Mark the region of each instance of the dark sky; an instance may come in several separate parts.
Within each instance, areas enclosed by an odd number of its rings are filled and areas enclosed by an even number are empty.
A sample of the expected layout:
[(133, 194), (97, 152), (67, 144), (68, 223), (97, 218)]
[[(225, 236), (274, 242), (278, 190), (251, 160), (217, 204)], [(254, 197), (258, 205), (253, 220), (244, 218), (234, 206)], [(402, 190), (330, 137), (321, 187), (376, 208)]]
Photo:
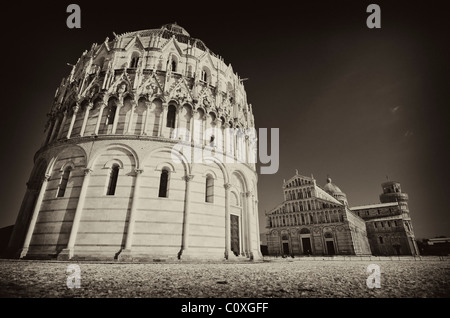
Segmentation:
[[(182, 3), (161, 1), (125, 2), (121, 5), (104, 1), (77, 1), (81, 8), (82, 28), (77, 30), (66, 28), (66, 8), (72, 1), (41, 1), (26, 5), (18, 1), (2, 5), (2, 12), (7, 19), (2, 19), (3, 102), (0, 130), (2, 171), (0, 198), (0, 228), (14, 223), (26, 188), (25, 184), (33, 166), (33, 157), (42, 140), (46, 117), (61, 79), (69, 74), (70, 70), (66, 63), (74, 64), (84, 51), (116, 33), (155, 28), (167, 23), (176, 22), (187, 30), (193, 37), (201, 39), (214, 52), (224, 57), (243, 78), (250, 78), (245, 83), (249, 101), (253, 106), (257, 128), (280, 128), (280, 169), (276, 175), (259, 175), (259, 202), (261, 229), (265, 226), (263, 213), (282, 201), (281, 181), (291, 177), (297, 168), (304, 175), (313, 174), (320, 185), (324, 185), (327, 173), (346, 194), (351, 206), (376, 203), (386, 177), (401, 182), (403, 191), (410, 195), (410, 211), (417, 238), (450, 235), (450, 214), (447, 196), (450, 192), (448, 137), (448, 98), (450, 70), (449, 30), (444, 1), (340, 1), (334, 0), (305, 5), (292, 2), (271, 2), (191, 1)], [(366, 6), (374, 2), (381, 6), (381, 29), (368, 29), (366, 25)]]

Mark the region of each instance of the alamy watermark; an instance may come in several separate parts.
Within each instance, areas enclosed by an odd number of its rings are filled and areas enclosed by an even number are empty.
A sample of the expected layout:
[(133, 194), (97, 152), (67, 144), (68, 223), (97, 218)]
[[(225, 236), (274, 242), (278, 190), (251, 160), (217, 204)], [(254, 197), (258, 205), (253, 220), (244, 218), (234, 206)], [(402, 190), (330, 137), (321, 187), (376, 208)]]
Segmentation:
[(69, 273), (69, 274), (67, 278), (66, 285), (69, 289), (78, 288), (82, 287), (81, 286), (81, 270), (78, 264), (71, 264), (67, 266), (66, 272)]
[[(172, 133), (171, 139), (178, 140), (177, 144), (173, 146), (171, 156), (174, 163), (181, 163), (183, 160), (189, 163), (207, 163), (218, 162), (224, 164), (242, 163), (251, 164), (256, 164), (259, 156), (260, 163), (269, 166), (260, 166), (260, 174), (275, 174), (279, 168), (279, 128), (271, 128), (271, 132), (270, 155), (268, 151), (269, 142), (267, 128), (259, 128), (259, 148), (258, 145), (258, 139), (257, 130), (253, 128), (244, 129), (240, 128), (208, 128), (203, 133), (201, 128), (202, 120), (194, 120), (194, 131), (193, 135), (187, 128), (175, 128)], [(179, 156), (182, 155), (183, 159)]]
[(371, 264), (367, 266), (366, 272), (370, 274), (366, 281), (366, 284), (369, 289), (377, 288), (381, 288), (381, 270), (379, 265), (375, 264)]

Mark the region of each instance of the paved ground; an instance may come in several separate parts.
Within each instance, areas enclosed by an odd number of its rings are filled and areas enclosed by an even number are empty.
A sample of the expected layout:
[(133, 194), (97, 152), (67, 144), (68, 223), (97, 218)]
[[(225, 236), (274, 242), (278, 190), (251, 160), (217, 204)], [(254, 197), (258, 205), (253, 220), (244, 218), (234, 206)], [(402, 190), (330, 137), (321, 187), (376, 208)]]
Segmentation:
[[(68, 274), (66, 270), (70, 262), (52, 262), (0, 260), (0, 297), (144, 297), (159, 298), (185, 297), (196, 298), (208, 297), (307, 298), (351, 297), (356, 298), (379, 297), (397, 298), (410, 297), (431, 298), (450, 297), (450, 260), (374, 261), (334, 261), (278, 259), (267, 262), (253, 263), (225, 264), (221, 263), (207, 264), (166, 264), (162, 263), (142, 264), (101, 263), (78, 262), (81, 272), (81, 285), (79, 289), (70, 289), (66, 286)], [(381, 270), (381, 288), (369, 289), (365, 283), (370, 274), (366, 272), (367, 266), (372, 263), (379, 265)]]

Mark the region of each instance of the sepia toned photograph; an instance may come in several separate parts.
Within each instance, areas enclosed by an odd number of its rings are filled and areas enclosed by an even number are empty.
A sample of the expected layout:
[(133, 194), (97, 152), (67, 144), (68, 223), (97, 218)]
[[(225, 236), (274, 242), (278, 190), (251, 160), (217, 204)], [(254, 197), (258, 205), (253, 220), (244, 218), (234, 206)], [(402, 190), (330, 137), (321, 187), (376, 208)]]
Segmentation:
[(117, 4), (106, 1), (48, 1), (30, 4), (8, 3), (3, 11), (16, 22), (2, 21), (5, 39), (3, 45), (5, 99), (1, 129), (2, 166), (0, 228), (0, 298), (7, 304), (9, 300), (36, 301), (44, 308), (67, 299), (120, 299), (178, 316), (187, 313), (205, 315), (290, 312), (301, 307), (360, 303), (369, 306), (402, 303), (429, 306), (424, 299), (443, 300), (450, 297), (450, 216), (448, 212), (448, 98), (450, 66), (449, 28), (445, 21), (446, 1), (338, 1), (300, 3), (212, 2), (139, 2)]

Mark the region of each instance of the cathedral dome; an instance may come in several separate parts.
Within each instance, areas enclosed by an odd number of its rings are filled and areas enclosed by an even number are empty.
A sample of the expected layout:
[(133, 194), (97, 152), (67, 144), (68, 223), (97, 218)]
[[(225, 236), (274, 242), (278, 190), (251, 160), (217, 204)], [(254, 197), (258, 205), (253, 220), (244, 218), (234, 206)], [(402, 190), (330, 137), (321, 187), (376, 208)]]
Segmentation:
[(162, 26), (162, 29), (166, 29), (174, 33), (182, 34), (187, 36), (191, 36), (190, 35), (184, 28), (180, 26), (175, 22), (176, 23), (167, 24)]
[(331, 194), (339, 193), (343, 193), (342, 192), (338, 186), (333, 183), (332, 182), (331, 178), (327, 178), (327, 183), (324, 187), (323, 189), (327, 192)]

